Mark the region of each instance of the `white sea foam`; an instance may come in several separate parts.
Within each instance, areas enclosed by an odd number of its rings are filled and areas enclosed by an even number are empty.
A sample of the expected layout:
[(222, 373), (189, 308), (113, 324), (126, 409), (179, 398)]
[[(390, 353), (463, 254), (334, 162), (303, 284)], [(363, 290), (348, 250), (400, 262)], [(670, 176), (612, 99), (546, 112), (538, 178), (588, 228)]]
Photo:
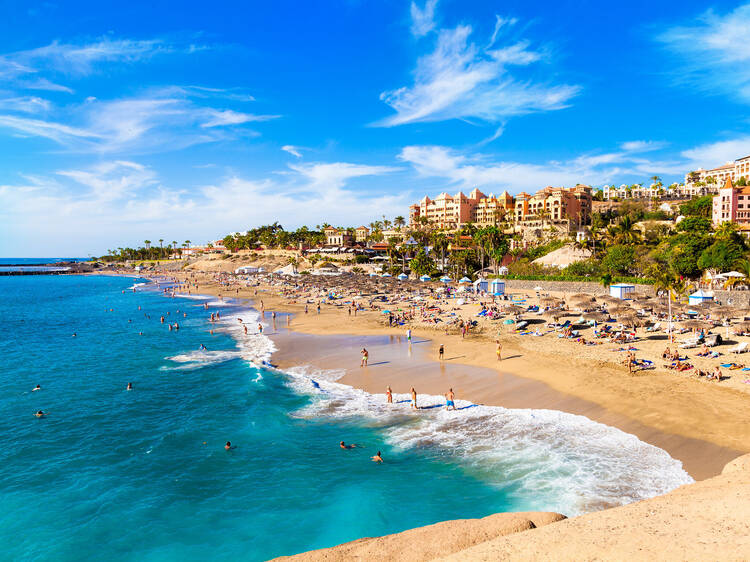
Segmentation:
[(511, 409), (476, 405), (460, 400), (455, 401), (459, 411), (446, 411), (444, 397), (419, 395), (420, 412), (410, 408), (408, 395), (394, 395), (394, 404), (387, 404), (384, 395), (373, 395), (334, 381), (335, 373), (311, 372), (302, 367), (289, 370), (290, 384), (296, 391), (312, 396), (312, 403), (294, 415), (305, 418), (364, 419), (382, 428), (390, 444), (400, 448), (437, 450), (463, 465), (468, 472), (502, 489), (527, 509), (556, 511), (573, 515), (652, 497), (693, 481), (678, 461), (670, 457), (668, 453), (616, 428), (595, 422), (585, 417), (552, 410)]
[[(419, 406), (428, 408), (416, 412), (409, 407), (409, 395), (394, 395), (394, 404), (387, 404), (384, 395), (374, 395), (337, 382), (344, 371), (322, 371), (300, 366), (287, 371), (290, 388), (312, 398), (310, 405), (293, 414), (297, 417), (364, 420), (381, 429), (391, 445), (404, 449), (427, 449), (445, 454), (448, 461), (458, 462), (471, 474), (501, 489), (525, 509), (555, 511), (572, 515), (652, 497), (693, 481), (678, 461), (670, 457), (668, 453), (616, 428), (595, 422), (585, 417), (552, 410), (511, 409), (476, 405), (460, 400), (455, 401), (459, 411), (445, 411), (443, 397), (419, 395)], [(215, 328), (230, 333), (238, 343), (238, 350), (203, 354), (195, 352), (171, 358), (177, 363), (202, 366), (201, 361), (221, 361), (238, 356), (259, 365), (266, 365), (276, 347), (267, 336), (255, 333), (245, 334), (239, 316), (253, 333), (261, 316), (253, 308), (229, 313)]]

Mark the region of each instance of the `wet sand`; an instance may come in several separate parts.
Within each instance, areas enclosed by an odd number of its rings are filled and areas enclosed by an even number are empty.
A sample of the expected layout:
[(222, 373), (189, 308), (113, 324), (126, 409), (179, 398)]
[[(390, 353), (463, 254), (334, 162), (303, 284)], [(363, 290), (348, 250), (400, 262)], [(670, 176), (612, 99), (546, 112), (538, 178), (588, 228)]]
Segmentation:
[[(316, 335), (293, 332), (286, 328), (286, 319), (280, 313), (276, 323), (277, 329), (268, 331), (279, 349), (273, 356), (273, 362), (283, 369), (306, 364), (316, 369), (340, 371), (342, 378), (338, 381), (373, 393), (383, 393), (389, 384), (395, 393), (408, 393), (413, 385), (419, 394), (442, 395), (452, 387), (458, 398), (481, 404), (515, 408), (552, 409), (585, 416), (595, 421), (618, 428), (664, 450), (683, 463), (685, 469), (696, 481), (718, 475), (726, 463), (741, 455), (741, 451), (719, 446), (709, 442), (661, 431), (591, 402), (556, 390), (543, 382), (503, 372), (501, 361), (496, 369), (463, 364), (464, 356), (447, 352), (443, 362), (436, 361), (433, 351), (433, 341), (415, 336), (410, 346), (405, 336), (389, 335)], [(364, 346), (370, 353), (369, 367), (359, 368), (360, 351)]]

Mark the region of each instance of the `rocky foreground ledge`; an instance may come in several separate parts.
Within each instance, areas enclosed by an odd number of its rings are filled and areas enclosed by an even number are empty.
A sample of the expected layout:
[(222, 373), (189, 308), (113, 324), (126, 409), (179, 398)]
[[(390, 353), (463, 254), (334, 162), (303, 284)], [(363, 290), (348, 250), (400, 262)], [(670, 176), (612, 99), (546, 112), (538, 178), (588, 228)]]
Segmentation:
[(448, 521), (377, 538), (365, 538), (334, 547), (276, 559), (301, 561), (378, 560), (418, 561), (435, 560), (632, 560), (750, 560), (750, 455), (744, 455), (727, 464), (720, 476), (681, 487), (665, 495), (623, 506), (568, 519), (559, 514), (535, 512), (498, 514), (480, 519)]

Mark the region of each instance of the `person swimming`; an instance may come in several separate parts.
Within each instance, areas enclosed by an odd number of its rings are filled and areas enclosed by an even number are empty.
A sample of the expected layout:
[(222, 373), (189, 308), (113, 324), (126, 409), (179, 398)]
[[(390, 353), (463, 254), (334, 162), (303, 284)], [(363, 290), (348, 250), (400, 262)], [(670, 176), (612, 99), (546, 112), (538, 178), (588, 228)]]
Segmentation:
[(224, 447), (226, 451), (227, 450), (230, 450), (236, 448), (236, 446), (233, 446), (230, 441), (227, 441)]
[(205, 351), (207, 351), (207, 349), (205, 345), (201, 343), (199, 349)]
[(358, 446), (355, 444), (351, 444), (347, 445), (344, 441), (341, 441), (340, 444), (340, 448), (346, 450), (355, 448)]
[(32, 392), (41, 390), (41, 387), (38, 383), (35, 388), (32, 389)]
[(46, 416), (46, 412), (45, 414), (42, 410), (40, 410), (36, 412), (35, 415), (37, 418), (41, 418)]
[(376, 455), (370, 458), (374, 462), (382, 463), (383, 461), (383, 459), (379, 450)]
[(128, 382), (127, 385), (126, 390), (129, 391), (133, 389), (133, 387), (132, 382)]

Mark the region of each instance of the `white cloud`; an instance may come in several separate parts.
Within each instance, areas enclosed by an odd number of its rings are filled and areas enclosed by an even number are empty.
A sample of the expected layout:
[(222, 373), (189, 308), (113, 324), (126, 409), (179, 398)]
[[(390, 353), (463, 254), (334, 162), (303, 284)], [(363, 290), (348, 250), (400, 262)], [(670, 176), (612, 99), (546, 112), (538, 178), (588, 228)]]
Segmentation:
[(620, 148), (625, 151), (630, 152), (647, 152), (661, 149), (665, 147), (667, 143), (656, 141), (649, 141), (638, 140), (634, 141), (629, 141), (621, 143)]
[(469, 39), (473, 30), (467, 24), (451, 29), (439, 30), (435, 51), (418, 59), (413, 86), (384, 92), (379, 97), (395, 110), (396, 114), (381, 121), (375, 125), (391, 126), (420, 122), (475, 118), (494, 123), (513, 116), (539, 111), (563, 109), (580, 90), (579, 86), (549, 84), (514, 78), (510, 67), (528, 66), (545, 58), (541, 52), (531, 50), (527, 42), (522, 41), (491, 49), (481, 49)]
[(432, 31), (435, 27), (435, 9), (437, 4), (437, 0), (425, 0), (424, 7), (421, 9), (415, 1), (411, 1), (410, 12), (412, 21), (411, 30), (412, 34), (416, 37), (421, 37)]
[(19, 97), (0, 99), (0, 110), (7, 110), (28, 113), (33, 113), (46, 112), (51, 108), (51, 104), (48, 100), (34, 96), (21, 96)]
[(258, 132), (245, 130), (240, 133), (235, 128), (249, 122), (260, 122), (278, 117), (269, 115), (258, 115), (208, 107), (197, 104), (190, 98), (164, 95), (180, 91), (167, 88), (141, 97), (128, 98), (105, 101), (90, 97), (80, 104), (69, 106), (55, 116), (67, 120), (64, 124), (56, 120), (32, 119), (15, 115), (0, 115), (0, 127), (11, 129), (26, 135), (41, 136), (52, 140), (72, 151), (108, 153), (126, 152), (143, 153), (175, 150), (194, 145), (235, 138), (239, 136), (257, 136)]
[(707, 169), (715, 167), (745, 156), (750, 155), (750, 136), (742, 136), (734, 139), (704, 144), (682, 152), (681, 155), (689, 161), (689, 170), (694, 170), (700, 167)]
[(265, 121), (278, 118), (278, 115), (258, 115), (238, 112), (230, 110), (218, 110), (210, 109), (206, 111), (208, 120), (200, 125), (203, 127), (211, 127), (231, 125), (237, 125), (249, 122), (256, 122)]
[(350, 180), (389, 173), (396, 168), (339, 162), (293, 167), (285, 173), (250, 179), (232, 175), (216, 182), (187, 189), (175, 189), (163, 185), (153, 170), (133, 161), (107, 161), (89, 168), (63, 170), (51, 177), (28, 177), (22, 185), (0, 185), (0, 256), (19, 251), (22, 255), (103, 253), (110, 247), (141, 244), (144, 238), (189, 239), (203, 241), (278, 219), (288, 228), (325, 221), (349, 225), (368, 221), (384, 213), (393, 215), (402, 214), (409, 203), (408, 194), (384, 195), (348, 186)]
[(55, 42), (42, 47), (0, 55), (0, 76), (12, 78), (27, 74), (32, 74), (42, 70), (52, 70), (60, 73), (74, 75), (89, 75), (97, 63), (120, 62), (134, 62), (157, 54), (172, 51), (173, 47), (159, 40), (115, 40), (104, 38), (98, 41), (86, 44), (78, 45)]
[(686, 85), (692, 90), (700, 90), (706, 93), (715, 93), (720, 92), (738, 98), (744, 102), (750, 102), (750, 43), (747, 39), (747, 34), (750, 27), (750, 4), (744, 4), (723, 15), (711, 10), (706, 11), (689, 24), (671, 27), (657, 36), (657, 40), (673, 53), (680, 62), (675, 78), (681, 85)]
[(298, 158), (302, 158), (301, 148), (293, 145), (285, 145), (281, 147), (281, 151), (282, 150)]
[(399, 159), (413, 166), (418, 175), (424, 178), (439, 178), (445, 181), (445, 188), (471, 189), (477, 187), (487, 191), (507, 190), (514, 193), (522, 191), (534, 192), (546, 186), (569, 186), (582, 183), (596, 186), (611, 182), (625, 175), (641, 177), (657, 174), (682, 174), (687, 171), (685, 161), (659, 161), (644, 159), (638, 152), (624, 150), (608, 153), (586, 154), (564, 161), (550, 161), (539, 164), (509, 161), (495, 161), (481, 154), (465, 154), (444, 146), (406, 146), (399, 155)]

